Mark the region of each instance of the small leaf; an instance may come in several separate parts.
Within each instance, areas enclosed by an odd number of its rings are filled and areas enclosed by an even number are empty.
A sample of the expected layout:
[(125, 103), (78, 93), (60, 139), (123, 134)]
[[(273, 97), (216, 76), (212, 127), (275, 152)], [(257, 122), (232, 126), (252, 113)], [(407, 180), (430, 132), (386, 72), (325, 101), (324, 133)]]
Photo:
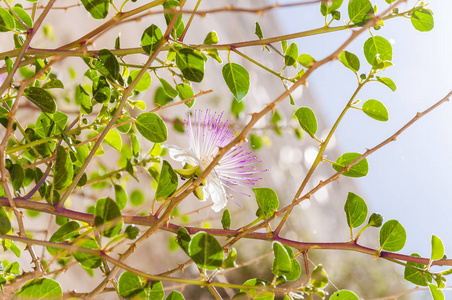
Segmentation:
[(417, 8), (411, 15), (411, 22), (415, 29), (419, 31), (424, 32), (431, 31), (434, 27), (434, 19), (432, 14), (430, 10), (423, 8)]
[(78, 105), (80, 105), (82, 114), (89, 114), (93, 111), (92, 106), (91, 99), (89, 95), (83, 88), (81, 85), (77, 85), (75, 91), (75, 100)]
[(97, 200), (96, 205), (96, 209), (94, 217), (94, 222), (97, 227), (103, 226), (103, 235), (107, 237), (113, 237), (119, 234), (122, 228), (123, 224), (123, 219), (119, 208), (115, 201), (108, 197)]
[(67, 152), (63, 146), (59, 146), (57, 150), (57, 156), (54, 169), (54, 185), (55, 189), (59, 190), (63, 189), (67, 187), (71, 184), (73, 176), (73, 164)]
[(389, 117), (388, 112), (385, 106), (380, 102), (374, 99), (370, 99), (365, 102), (362, 107), (363, 112), (370, 117), (378, 121), (388, 121)]
[(51, 113), (51, 114), (55, 113), (56, 109), (56, 104), (55, 100), (51, 94), (42, 88), (36, 87), (27, 87), (24, 92), (25, 97), (28, 99), (39, 108), (42, 112)]
[(204, 76), (205, 61), (206, 57), (198, 51), (188, 48), (184, 48), (177, 51), (176, 56), (176, 64), (182, 73), (185, 79), (190, 81), (197, 82), (201, 82)]
[(404, 246), (406, 241), (406, 232), (403, 226), (396, 220), (389, 220), (384, 224), (380, 230), (380, 245), (383, 250), (394, 252), (401, 250)]
[(351, 291), (347, 290), (339, 290), (341, 291), (334, 292), (329, 299), (330, 300), (359, 300), (358, 296), (356, 296), (356, 294)]
[(291, 43), (284, 55), (285, 65), (288, 66), (292, 66), (296, 64), (298, 56), (298, 47), (296, 43)]
[(434, 235), (432, 235), (431, 242), (432, 246), (431, 259), (434, 260), (438, 260), (443, 258), (444, 254), (444, 246), (442, 241), (441, 240), (441, 239)]
[(263, 39), (263, 34), (259, 23), (257, 21), (255, 24), (255, 34), (259, 39)]
[(176, 173), (168, 162), (164, 159), (158, 182), (158, 184), (155, 196), (156, 200), (163, 200), (172, 195), (176, 191), (178, 184), (178, 177)]
[(339, 56), (339, 61), (346, 67), (350, 69), (354, 72), (356, 73), (359, 71), (360, 67), (360, 62), (358, 58), (355, 54), (352, 53), (347, 51), (343, 51)]
[(100, 76), (96, 78), (93, 81), (92, 89), (93, 97), (98, 103), (102, 103), (110, 101), (111, 97), (111, 93), (110, 86), (105, 76)]
[(343, 2), (343, 0), (333, 0), (331, 1), (322, 1), (321, 3), (320, 10), (322, 15), (324, 16), (329, 14), (333, 12), (334, 11), (338, 10), (341, 6)]
[(25, 179), (25, 172), (23, 168), (18, 164), (13, 164), (10, 170), (11, 182), (12, 182), (13, 188), (15, 191), (19, 191), (19, 190), (22, 186)]
[(64, 89), (64, 86), (62, 82), (58, 79), (53, 79), (48, 81), (41, 87), (44, 89), (48, 89), (59, 88)]
[[(427, 272), (423, 272), (416, 269), (415, 268), (421, 269), (425, 269), (425, 265), (411, 262), (407, 262), (407, 266), (405, 266), (404, 273), (404, 279), (414, 284), (421, 286), (427, 286), (429, 282), (433, 281), (431, 275)], [(410, 256), (417, 257), (421, 257), (418, 253), (414, 253)]]
[(143, 192), (140, 190), (137, 189), (133, 191), (132, 192), (130, 196), (130, 201), (133, 206), (137, 206), (141, 205), (144, 201), (145, 200)]
[(128, 201), (128, 199), (127, 194), (125, 190), (122, 186), (118, 185), (115, 184), (114, 186), (116, 203), (117, 203), (119, 209), (122, 210), (125, 208)]
[[(148, 73), (150, 72), (145, 72), (136, 85), (134, 89), (139, 92), (143, 92), (149, 89), (149, 88), (151, 84), (151, 75)], [(129, 84), (137, 77), (140, 72), (140, 70), (132, 70), (130, 73), (128, 81)]]
[(273, 242), (272, 246), (274, 254), (274, 258), (273, 262), (272, 273), (275, 275), (283, 275), (283, 273), (291, 272), (292, 270), (292, 263), (291, 258), (288, 253), (284, 246), (281, 243), (277, 242)]
[(221, 246), (217, 240), (211, 235), (204, 232), (199, 232), (194, 235), (189, 243), (188, 251), (189, 255), (197, 265), (200, 268), (210, 270), (214, 270), (222, 266), (223, 258), (223, 250)]
[(370, 226), (380, 228), (383, 223), (383, 216), (377, 213), (372, 213), (370, 217), (369, 218), (368, 223)]
[(221, 221), (223, 229), (228, 230), (226, 229), (230, 229), (231, 223), (231, 215), (228, 209), (224, 210)]
[(104, 75), (111, 75), (112, 79), (117, 79), (119, 76), (119, 64), (117, 60), (115, 55), (110, 51), (107, 49), (101, 49), (98, 54), (98, 57), (101, 63), (102, 63), (103, 69), (102, 69), (98, 71), (103, 71)]
[(219, 40), (216, 32), (214, 31), (212, 31), (208, 33), (204, 40), (203, 44), (208, 45), (212, 45), (217, 44)]
[(384, 38), (380, 36), (373, 36), (366, 41), (363, 46), (366, 59), (371, 66), (375, 66), (376, 59), (380, 61), (392, 61), (392, 47), (389, 41)]
[[(347, 171), (342, 174), (343, 176), (352, 177), (362, 177), (367, 175), (368, 171), (368, 163), (366, 158), (365, 158), (353, 166)], [(339, 171), (340, 171), (347, 165), (351, 163), (361, 156), (361, 154), (360, 153), (356, 153), (350, 152), (352, 153), (346, 153), (340, 156), (332, 166), (334, 170)]]
[(3, 272), (6, 274), (20, 274), (20, 264), (17, 262), (13, 262), (6, 266), (6, 267)]
[(360, 26), (364, 25), (367, 21), (371, 19), (372, 15), (374, 14), (374, 10), (370, 1), (368, 0), (351, 0), (349, 1), (348, 10), (348, 14), (351, 22), (356, 25)]
[(143, 137), (155, 143), (160, 143), (166, 141), (167, 137), (167, 128), (164, 122), (160, 117), (160, 116), (156, 114), (151, 112), (140, 114), (137, 118), (135, 123), (138, 130)]
[(159, 80), (162, 85), (163, 89), (166, 94), (172, 98), (175, 98), (178, 94), (176, 90), (165, 80), (161, 78), (159, 78)]
[(231, 103), (231, 113), (237, 118), (239, 118), (241, 112), (243, 111), (245, 107), (245, 103), (240, 101), (236, 101), (238, 100), (234, 98), (233, 99)]
[(15, 293), (18, 297), (18, 299), (61, 299), (63, 295), (61, 286), (57, 282), (52, 279), (46, 278), (38, 278), (31, 280), (26, 283), (22, 286), (20, 290)]
[(282, 275), (284, 275), (287, 281), (294, 281), (298, 279), (300, 277), (301, 273), (301, 266), (299, 262), (295, 259), (290, 260), (292, 264), (292, 268), (290, 272), (282, 272)]
[(158, 26), (157, 26), (153, 24), (152, 25), (145, 29), (141, 38), (141, 46), (146, 53), (151, 54), (154, 52), (163, 36), (162, 32), (161, 31)]
[(183, 295), (183, 294), (178, 291), (173, 290), (165, 299), (166, 300), (185, 300), (184, 296)]
[(237, 257), (237, 252), (235, 248), (231, 248), (231, 249), (228, 254), (227, 258), (223, 261), (222, 268), (224, 269), (229, 268), (233, 268), (237, 267), (236, 261)]
[(122, 146), (122, 142), (121, 135), (114, 129), (110, 129), (105, 137), (104, 141), (107, 143), (112, 147), (118, 151), (121, 151)]
[(6, 10), (2, 8), (0, 8), (0, 32), (7, 32), (15, 29), (15, 22), (13, 16)]
[(346, 215), (347, 219), (347, 223), (350, 228), (355, 228), (359, 226), (365, 222), (367, 215), (368, 210), (365, 202), (362, 198), (357, 195), (353, 193), (349, 192), (344, 208)]
[(229, 89), (234, 96), (237, 101), (241, 101), (247, 94), (250, 86), (250, 77), (248, 71), (243, 67), (235, 63), (229, 63), (225, 64), (222, 70), (223, 77)]
[(297, 60), (302, 66), (308, 68), (312, 66), (310, 65), (316, 61), (311, 55), (307, 54), (301, 54), (298, 58)]
[(127, 226), (124, 232), (125, 237), (132, 240), (136, 238), (137, 238), (140, 232), (139, 228), (132, 224)]
[[(185, 100), (193, 97), (194, 95), (194, 93), (190, 85), (182, 83), (183, 84), (178, 84), (176, 85), (176, 89), (180, 99), (183, 100)], [(190, 108), (192, 107), (195, 101), (195, 98), (187, 102), (184, 103)]]
[(4, 208), (0, 204), (0, 234), (2, 235), (6, 235), (11, 229), (11, 223), (6, 212)]
[[(61, 226), (51, 237), (49, 241), (52, 242), (60, 243), (69, 241), (73, 239), (74, 237), (78, 235), (79, 231), (80, 225), (78, 222), (74, 221), (70, 221)], [(48, 247), (46, 247), (46, 248), (50, 255), (54, 256), (58, 253), (60, 253), (64, 251), (63, 249)]]
[(302, 129), (308, 133), (311, 137), (314, 137), (317, 131), (317, 121), (314, 112), (308, 107), (299, 107), (295, 112), (295, 114)]
[(444, 294), (443, 293), (437, 286), (433, 284), (429, 284), (429, 289), (433, 298), (433, 300), (444, 300), (445, 298)]
[(177, 232), (177, 236), (176, 241), (177, 243), (186, 254), (189, 255), (189, 244), (191, 240), (191, 238), (188, 232), (184, 227), (180, 227)]
[(163, 287), (160, 281), (156, 281), (149, 283), (145, 280), (138, 276), (130, 272), (126, 271), (127, 272), (122, 273), (118, 280), (118, 291), (119, 295), (128, 299), (152, 299), (154, 300), (163, 299), (164, 296)]
[(393, 91), (396, 91), (397, 87), (395, 83), (394, 83), (392, 79), (385, 77), (377, 77), (377, 80), (382, 83), (388, 87)]
[(269, 188), (253, 188), (253, 191), (256, 197), (257, 204), (264, 214), (265, 218), (267, 218), (271, 217), (278, 208), (279, 206), (279, 202), (277, 194), (271, 189)]

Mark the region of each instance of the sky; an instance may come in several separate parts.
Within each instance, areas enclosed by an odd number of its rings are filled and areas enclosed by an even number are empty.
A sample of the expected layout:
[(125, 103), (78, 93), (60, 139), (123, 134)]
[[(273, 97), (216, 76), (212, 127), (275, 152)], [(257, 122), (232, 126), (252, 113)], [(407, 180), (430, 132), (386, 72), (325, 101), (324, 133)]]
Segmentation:
[[(450, 233), (452, 204), (451, 174), (452, 166), (451, 148), (452, 144), (452, 107), (450, 103), (446, 103), (416, 123), (394, 141), (369, 157), (369, 174), (364, 178), (353, 179), (358, 186), (371, 211), (376, 211), (382, 214), (386, 220), (397, 219), (407, 230), (407, 243), (401, 252), (408, 254), (415, 252), (428, 257), (430, 253), (431, 234), (435, 234), (442, 239), (447, 253), (452, 258), (452, 237)], [(395, 92), (379, 83), (371, 83), (364, 88), (357, 98), (361, 100), (377, 99), (387, 107), (390, 117), (389, 122), (378, 122), (368, 117), (360, 111), (354, 109), (347, 114), (336, 133), (336, 141), (341, 152), (363, 152), (392, 135), (419, 112), (424, 110), (444, 97), (452, 88), (452, 40), (451, 36), (452, 22), (450, 15), (452, 1), (431, 1), (428, 8), (434, 12), (435, 26), (431, 32), (420, 32), (414, 29), (409, 19), (398, 18), (386, 21), (385, 27), (378, 31), (373, 30), (373, 35), (381, 35), (391, 42), (393, 49), (393, 66), (380, 75), (393, 79), (399, 89)], [(308, 80), (309, 87), (319, 102), (328, 126), (332, 125), (357, 86), (355, 75), (336, 61), (316, 70)], [(323, 21), (317, 5), (278, 10), (284, 33), (290, 33), (323, 26)], [(296, 39), (300, 53), (312, 54), (318, 60), (330, 55), (349, 35), (346, 31), (341, 31), (321, 36)], [(362, 47), (369, 34), (365, 33), (345, 49), (359, 56), (361, 63), (360, 72), (367, 72), (370, 68), (364, 58)], [(341, 10), (342, 19), (331, 26), (343, 25), (347, 15), (346, 0)], [(384, 0), (371, 1), (378, 6), (380, 12), (388, 7)], [(409, 1), (399, 7), (401, 11), (410, 9), (417, 1)], [(294, 1), (280, 1), (287, 4)]]

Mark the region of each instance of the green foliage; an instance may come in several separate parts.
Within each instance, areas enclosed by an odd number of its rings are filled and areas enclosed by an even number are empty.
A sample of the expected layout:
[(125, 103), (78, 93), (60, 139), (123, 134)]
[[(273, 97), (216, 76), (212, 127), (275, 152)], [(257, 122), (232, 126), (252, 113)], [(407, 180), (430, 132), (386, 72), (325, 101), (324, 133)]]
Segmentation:
[(365, 102), (362, 107), (363, 112), (370, 117), (378, 121), (388, 121), (389, 119), (389, 115), (387, 110), (385, 106), (379, 101), (374, 99), (370, 99)]
[(383, 224), (380, 230), (380, 245), (383, 250), (395, 252), (400, 250), (404, 247), (406, 240), (406, 232), (403, 226), (396, 220), (390, 220)]
[(188, 253), (189, 255), (197, 265), (200, 268), (210, 270), (214, 270), (222, 266), (223, 258), (223, 251), (221, 246), (217, 240), (211, 235), (207, 233), (203, 232), (199, 232), (193, 236), (188, 245)]
[(341, 290), (332, 294), (329, 300), (359, 300), (358, 296), (356, 296), (356, 294), (350, 291), (346, 290)]
[(271, 217), (278, 208), (279, 206), (279, 202), (277, 194), (271, 189), (269, 188), (253, 188), (253, 191), (255, 195), (257, 203), (265, 218), (267, 218)]
[(73, 175), (73, 165), (69, 155), (66, 150), (63, 146), (59, 146), (57, 150), (57, 156), (55, 164), (54, 187), (58, 190), (63, 189), (67, 187), (71, 184)]
[(167, 128), (164, 122), (159, 115), (151, 112), (146, 112), (148, 113), (143, 113), (138, 116), (135, 123), (138, 130), (142, 136), (152, 142), (156, 143), (160, 143), (166, 141), (167, 137)]
[(155, 198), (159, 200), (165, 199), (170, 196), (176, 191), (178, 184), (178, 180), (176, 172), (172, 168), (170, 164), (166, 161), (163, 161), (163, 163), (158, 182)]
[[(428, 272), (424, 272), (425, 266), (421, 264), (412, 262), (408, 262), (404, 270), (404, 279), (414, 284), (421, 286), (427, 286), (429, 282), (432, 282), (432, 278), (430, 274)], [(416, 253), (414, 253), (410, 256), (416, 257), (420, 257), (420, 255)]]
[(331, 0), (333, 1), (329, 1), (321, 2), (320, 10), (322, 15), (324, 16), (332, 13), (340, 8), (343, 2), (343, 0)]
[(24, 93), (24, 96), (34, 104), (43, 112), (52, 114), (56, 112), (57, 106), (56, 108), (56, 103), (54, 97), (47, 91), (42, 88), (29, 86), (31, 87), (27, 87)]
[(146, 53), (151, 54), (154, 52), (157, 47), (163, 36), (161, 31), (158, 26), (157, 26), (153, 24), (152, 25), (145, 29), (141, 38), (141, 46)]
[(442, 241), (441, 240), (441, 239), (434, 235), (432, 235), (431, 242), (432, 247), (431, 256), (431, 260), (438, 260), (443, 258), (444, 254), (444, 246)]
[(410, 17), (412, 25), (418, 30), (422, 32), (424, 32), (431, 31), (434, 27), (434, 21), (432, 13), (430, 10), (423, 8), (419, 8), (415, 10), (415, 11), (411, 13), (411, 17)]
[(380, 61), (392, 61), (392, 47), (389, 41), (387, 41), (384, 37), (378, 36), (373, 36), (367, 40), (364, 44), (364, 54), (366, 59), (370, 65), (376, 67)]
[(314, 137), (317, 131), (317, 120), (315, 115), (313, 111), (308, 107), (299, 107), (295, 112), (295, 114), (302, 129), (308, 133), (311, 137)]
[(364, 200), (356, 194), (349, 192), (344, 208), (346, 215), (347, 219), (347, 223), (350, 228), (355, 228), (363, 224), (366, 220), (368, 211), (367, 206)]
[(392, 79), (384, 77), (378, 77), (377, 75), (377, 80), (388, 87), (393, 91), (396, 91), (397, 87), (396, 85), (392, 80)]
[(285, 65), (288, 66), (292, 66), (296, 67), (296, 64), (298, 56), (298, 47), (296, 43), (291, 43), (287, 50), (286, 49), (284, 58), (285, 62)]
[(230, 229), (231, 223), (231, 215), (228, 209), (225, 209), (222, 216), (221, 222), (223, 229)]
[(109, 0), (81, 0), (82, 3), (85, 8), (91, 15), (94, 19), (104, 19), (107, 15), (109, 10), (110, 2)]
[(250, 77), (248, 71), (243, 67), (235, 63), (229, 63), (225, 64), (222, 70), (223, 77), (229, 89), (237, 101), (241, 101), (247, 94), (249, 89), (250, 83)]
[(275, 275), (283, 275), (292, 271), (292, 261), (290, 256), (287, 250), (281, 243), (277, 242), (273, 242), (272, 247), (273, 247), (274, 257), (273, 263), (272, 272)]
[(121, 231), (123, 224), (123, 219), (120, 210), (117, 203), (108, 197), (97, 200), (96, 205), (96, 209), (94, 221), (96, 226), (103, 226), (103, 235), (107, 237), (113, 237), (117, 235)]
[(201, 82), (204, 76), (204, 72), (206, 58), (201, 52), (188, 48), (183, 48), (176, 51), (176, 64), (182, 73), (185, 79), (189, 81), (197, 82)]
[(0, 204), (0, 234), (4, 235), (8, 233), (11, 229), (11, 223), (6, 212), (4, 208)]
[(351, 23), (361, 26), (371, 19), (374, 12), (373, 6), (369, 0), (351, 0), (349, 1), (348, 10), (348, 15)]
[(37, 278), (29, 281), (24, 284), (15, 294), (19, 299), (61, 299), (63, 294), (61, 286), (57, 282), (52, 279), (46, 278)]
[(339, 56), (339, 60), (343, 65), (351, 70), (356, 73), (359, 71), (360, 67), (360, 62), (358, 58), (355, 54), (352, 53), (347, 51), (343, 51)]
[[(365, 158), (353, 166), (351, 167), (345, 172), (342, 175), (349, 177), (362, 177), (367, 175), (368, 171), (368, 163), (366, 158)], [(334, 170), (339, 171), (340, 171), (349, 164), (357, 159), (362, 155), (359, 153), (346, 153), (342, 155), (341, 155), (332, 166)]]
[(159, 300), (163, 299), (165, 294), (163, 290), (163, 284), (159, 281), (148, 282), (140, 277), (130, 272), (126, 271), (121, 274), (118, 281), (118, 287), (117, 287), (119, 295), (128, 299), (148, 299)]

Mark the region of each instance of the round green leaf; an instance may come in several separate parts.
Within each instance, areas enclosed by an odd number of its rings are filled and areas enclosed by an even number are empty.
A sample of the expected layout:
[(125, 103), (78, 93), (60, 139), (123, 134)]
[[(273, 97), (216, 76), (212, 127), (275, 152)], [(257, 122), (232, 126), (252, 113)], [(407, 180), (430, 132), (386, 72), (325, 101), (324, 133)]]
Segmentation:
[(51, 94), (42, 88), (29, 86), (31, 87), (26, 88), (24, 92), (24, 96), (39, 108), (43, 112), (49, 113), (52, 114), (56, 112), (56, 104), (55, 100)]
[[(367, 175), (368, 171), (368, 163), (366, 158), (365, 158), (359, 162), (355, 165), (353, 166), (347, 171), (342, 174), (343, 176), (352, 177), (362, 177)], [(360, 153), (356, 153), (350, 152), (352, 153), (346, 153), (340, 156), (332, 166), (334, 170), (339, 171), (340, 171), (347, 165), (351, 163), (361, 156), (361, 154)]]
[(432, 246), (431, 259), (434, 260), (438, 260), (443, 258), (444, 254), (444, 246), (442, 241), (441, 240), (441, 239), (434, 235), (432, 235), (431, 242)]
[(104, 141), (112, 147), (118, 151), (121, 151), (122, 145), (122, 141), (121, 136), (118, 131), (117, 131), (114, 129), (110, 129), (105, 137)]
[[(176, 89), (180, 99), (183, 100), (185, 100), (194, 96), (194, 93), (190, 85), (182, 83), (183, 84), (178, 84), (176, 85)], [(195, 99), (193, 99), (188, 102), (185, 102), (185, 103), (189, 108), (193, 106)]]
[[(404, 279), (414, 284), (421, 286), (427, 286), (429, 282), (432, 282), (432, 278), (431, 275), (426, 272), (422, 272), (414, 268), (422, 269), (426, 268), (425, 267), (425, 265), (411, 262), (407, 262), (407, 266), (405, 266), (404, 273)], [(414, 253), (410, 256), (417, 257), (421, 257), (418, 253)]]
[(430, 291), (433, 298), (433, 300), (444, 300), (445, 298), (445, 297), (442, 291), (434, 284), (428, 284)]
[(360, 26), (364, 25), (367, 21), (371, 19), (374, 12), (373, 6), (369, 0), (350, 0), (349, 2), (348, 9), (348, 13), (350, 20), (352, 23)]
[(208, 45), (210, 45), (217, 44), (219, 40), (216, 32), (214, 31), (212, 31), (208, 33), (204, 40), (203, 44)]
[(119, 234), (122, 228), (123, 224), (123, 219), (119, 208), (115, 201), (108, 197), (99, 199), (96, 203), (96, 209), (94, 217), (94, 222), (96, 226), (103, 226), (103, 235), (107, 237), (113, 237)]
[(365, 222), (367, 216), (368, 210), (367, 206), (364, 200), (356, 194), (349, 192), (344, 208), (346, 215), (347, 219), (347, 223), (350, 228), (355, 228), (359, 226)]
[(272, 273), (276, 275), (284, 275), (284, 273), (290, 273), (292, 270), (292, 261), (290, 256), (286, 249), (281, 243), (277, 242), (273, 242), (272, 246), (274, 254), (274, 257), (272, 269)]
[[(95, 256), (88, 254), (80, 252), (74, 252), (73, 255), (76, 260), (85, 268), (89, 269), (93, 269), (98, 267), (102, 264), (102, 260), (99, 256)], [(100, 248), (98, 244), (94, 238), (87, 238), (85, 237), (75, 243), (76, 246), (95, 250), (99, 250)]]
[(322, 15), (324, 16), (327, 15), (340, 8), (343, 2), (343, 0), (334, 0), (330, 1), (327, 1), (321, 2), (320, 10)]
[(55, 189), (59, 190), (63, 189), (67, 187), (71, 184), (73, 176), (73, 164), (67, 152), (63, 146), (59, 146), (57, 150), (57, 156), (54, 169), (54, 185)]
[(101, 49), (98, 54), (99, 59), (102, 64), (103, 68), (99, 71), (103, 72), (106, 75), (111, 75), (116, 80), (119, 76), (119, 64), (117, 60), (115, 55), (110, 51), (107, 49)]
[(230, 229), (231, 223), (231, 215), (228, 209), (227, 209), (225, 210), (224, 210), (221, 221), (222, 225), (224, 229)]
[[(316, 61), (311, 55), (307, 54), (302, 54), (298, 57), (297, 61), (304, 67), (308, 68), (312, 65), (310, 64)], [(343, 0), (339, 0), (341, 1)]]
[(370, 217), (369, 216), (368, 224), (373, 227), (380, 227), (383, 223), (383, 216), (377, 213), (372, 213)]
[(313, 111), (308, 107), (300, 107), (295, 111), (295, 115), (297, 118), (301, 127), (305, 131), (313, 138), (317, 131), (317, 122), (316, 117)]
[(176, 290), (172, 291), (165, 299), (166, 300), (184, 300), (183, 294), (178, 291), (174, 291)]
[(15, 22), (13, 17), (8, 11), (3, 8), (0, 8), (0, 32), (5, 32), (13, 30), (15, 27)]
[(392, 79), (385, 77), (378, 77), (377, 75), (377, 80), (391, 89), (392, 91), (396, 91), (397, 87), (395, 83), (394, 83)]
[(115, 184), (114, 186), (116, 203), (117, 203), (119, 209), (122, 210), (124, 209), (128, 201), (128, 199), (127, 194), (125, 190), (122, 186), (118, 185)]
[(158, 182), (155, 198), (157, 200), (163, 200), (172, 195), (176, 190), (178, 186), (178, 176), (169, 163), (165, 160), (163, 163)]
[(132, 240), (136, 238), (140, 232), (139, 228), (132, 224), (127, 226), (125, 231), (124, 233), (127, 238)]
[(376, 65), (376, 58), (380, 61), (392, 61), (392, 47), (389, 41), (384, 38), (380, 36), (375, 36), (369, 38), (364, 44), (364, 53), (365, 57), (369, 64), (373, 66)]
[(352, 291), (346, 290), (339, 290), (341, 291), (334, 292), (329, 299), (330, 300), (359, 300), (358, 296), (354, 293)]
[(223, 258), (223, 250), (221, 246), (217, 240), (211, 235), (204, 232), (199, 232), (194, 235), (189, 243), (188, 248), (189, 255), (197, 265), (200, 268), (210, 270), (214, 270), (222, 266)]
[(141, 205), (144, 201), (145, 200), (144, 195), (142, 191), (137, 189), (137, 190), (132, 191), (131, 195), (130, 196), (130, 201), (133, 206), (137, 206)]
[(37, 278), (32, 280), (31, 280), (24, 284), (19, 291), (14, 294), (19, 298), (17, 299), (35, 299), (33, 300), (42, 299), (51, 300), (62, 299), (62, 289), (58, 282), (54, 281), (53, 279), (45, 278)]
[(4, 235), (8, 233), (11, 229), (11, 223), (6, 212), (4, 208), (0, 205), (0, 234)]
[(253, 188), (253, 191), (256, 197), (257, 204), (264, 214), (265, 218), (267, 218), (271, 217), (278, 208), (279, 206), (279, 202), (277, 194), (272, 189), (268, 188)]
[(23, 168), (18, 164), (13, 164), (10, 171), (11, 180), (13, 187), (14, 190), (17, 191), (21, 188), (24, 182), (25, 178), (25, 172)]
[(362, 107), (363, 112), (370, 117), (376, 120), (381, 121), (388, 121), (389, 117), (389, 116), (388, 112), (386, 108), (382, 103), (377, 100), (373, 99), (370, 99), (365, 102)]
[(91, 15), (94, 19), (104, 19), (108, 14), (110, 2), (110, 0), (81, 0), (81, 1), (85, 8)]
[(292, 259), (291, 262), (292, 263), (292, 267), (291, 271), (287, 273), (283, 272), (283, 274), (286, 278), (287, 281), (294, 281), (298, 279), (300, 277), (301, 273), (301, 266), (299, 262), (295, 259)]
[(247, 94), (250, 86), (250, 77), (248, 71), (243, 67), (235, 63), (229, 63), (225, 64), (222, 70), (223, 77), (229, 89), (234, 96), (237, 101), (241, 101)]
[[(14, 6), (12, 9), (17, 15), (20, 19), (28, 28), (32, 28), (33, 26), (33, 20), (23, 8), (19, 6)], [(25, 30), (25, 29), (20, 22), (16, 21), (16, 28), (18, 28), (20, 30)]]
[(166, 81), (165, 79), (159, 78), (159, 80), (162, 85), (163, 89), (166, 94), (172, 98), (175, 98), (178, 94), (176, 90), (176, 89), (173, 88), (171, 84)]
[(401, 250), (404, 246), (406, 241), (406, 232), (403, 226), (396, 220), (389, 220), (384, 224), (380, 230), (380, 245), (383, 250), (394, 252)]
[[(59, 243), (69, 241), (74, 237), (78, 235), (80, 226), (78, 222), (74, 221), (70, 221), (61, 226), (51, 237), (49, 241), (51, 242), (55, 242)], [(63, 249), (48, 247), (47, 246), (47, 251), (53, 256), (63, 251)]]
[(204, 76), (205, 61), (206, 57), (200, 52), (189, 48), (184, 48), (177, 51), (176, 56), (176, 64), (182, 73), (185, 79), (190, 81), (197, 82), (201, 82)]
[(352, 53), (347, 51), (343, 51), (339, 56), (339, 61), (346, 67), (350, 69), (354, 72), (356, 73), (359, 71), (360, 67), (360, 62), (358, 58), (355, 54)]
[(180, 246), (182, 250), (188, 254), (189, 254), (189, 244), (191, 240), (191, 238), (188, 232), (184, 227), (180, 227), (177, 232), (177, 236), (176, 241), (179, 246)]
[(286, 52), (284, 58), (286, 67), (287, 66), (291, 66), (296, 64), (298, 56), (298, 47), (296, 43), (291, 43)]
[(156, 48), (161, 39), (162, 39), (163, 35), (161, 31), (158, 26), (157, 26), (153, 24), (152, 25), (145, 29), (141, 38), (141, 46), (146, 53), (151, 54)]
[(160, 143), (166, 141), (167, 137), (167, 128), (164, 122), (160, 117), (160, 116), (156, 114), (151, 112), (140, 114), (137, 118), (135, 123), (138, 130), (143, 137), (155, 143)]
[[(151, 84), (151, 75), (148, 73), (150, 72), (145, 72), (136, 85), (134, 89), (139, 92), (143, 92), (149, 89), (149, 88)], [(140, 70), (132, 70), (130, 73), (128, 81), (129, 84), (137, 77), (140, 72)]]
[(431, 31), (434, 27), (434, 19), (432, 14), (430, 10), (423, 8), (417, 8), (411, 15), (411, 22), (414, 27), (418, 30), (422, 32), (424, 32)]

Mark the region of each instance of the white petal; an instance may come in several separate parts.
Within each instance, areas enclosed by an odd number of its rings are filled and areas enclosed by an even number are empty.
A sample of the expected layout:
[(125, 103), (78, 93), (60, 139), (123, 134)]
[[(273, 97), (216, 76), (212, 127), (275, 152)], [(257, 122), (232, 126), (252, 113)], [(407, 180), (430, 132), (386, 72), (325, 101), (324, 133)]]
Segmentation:
[(180, 161), (184, 163), (187, 163), (193, 166), (199, 165), (200, 163), (198, 159), (193, 155), (191, 151), (184, 149), (178, 147), (173, 145), (166, 145), (168, 152), (170, 156), (173, 160)]
[(207, 193), (207, 195), (206, 196), (212, 200), (214, 204), (211, 208), (216, 212), (218, 212), (226, 206), (227, 202), (227, 198), (226, 193), (221, 183), (220, 179), (216, 176), (208, 176), (204, 189)]

